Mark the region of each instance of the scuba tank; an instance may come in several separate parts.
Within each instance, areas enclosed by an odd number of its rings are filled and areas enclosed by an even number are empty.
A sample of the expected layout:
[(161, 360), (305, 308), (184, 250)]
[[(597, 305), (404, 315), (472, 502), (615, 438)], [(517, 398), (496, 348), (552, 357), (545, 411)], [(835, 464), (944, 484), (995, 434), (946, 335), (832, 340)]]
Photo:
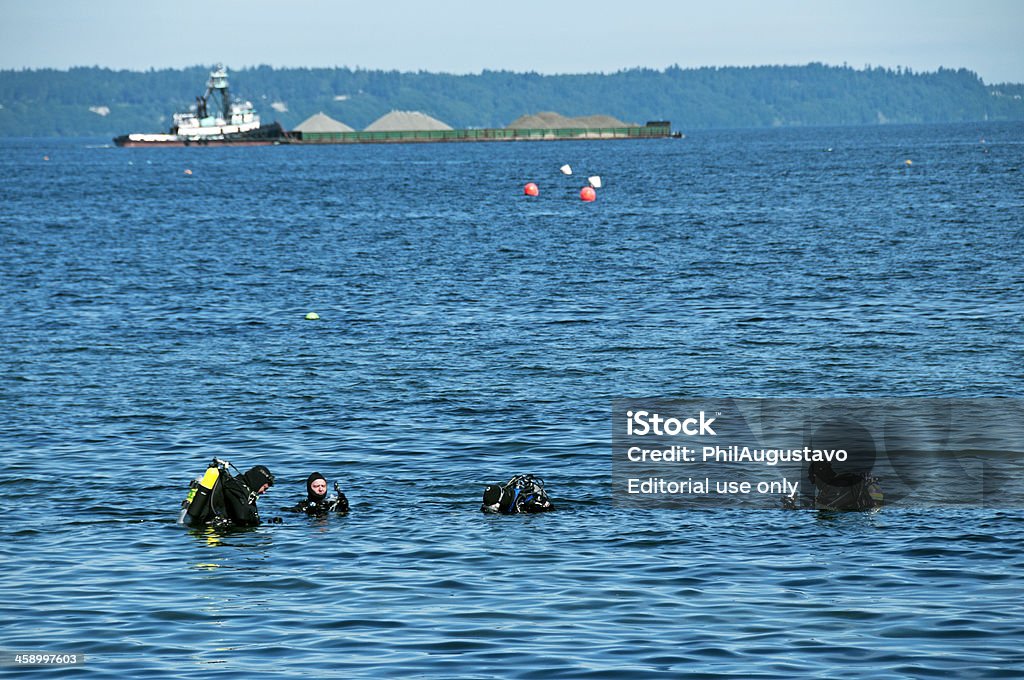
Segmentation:
[(181, 508), (182, 508), (177, 521), (178, 524), (185, 524), (189, 508), (195, 496), (197, 487), (201, 480), (202, 479), (198, 477), (189, 483), (189, 491), (185, 500), (182, 501)]
[(214, 459), (202, 477), (192, 481), (190, 485), (190, 489), (186, 498), (182, 504), (182, 511), (179, 517), (179, 523), (194, 521), (200, 522), (204, 520), (210, 505), (210, 498), (214, 488), (220, 480), (220, 461)]

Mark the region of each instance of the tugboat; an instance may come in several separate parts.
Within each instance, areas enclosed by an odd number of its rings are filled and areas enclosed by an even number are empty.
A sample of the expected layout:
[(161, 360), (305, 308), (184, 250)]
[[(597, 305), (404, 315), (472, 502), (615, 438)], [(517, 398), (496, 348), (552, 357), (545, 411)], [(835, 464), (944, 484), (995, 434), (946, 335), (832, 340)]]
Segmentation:
[[(192, 111), (173, 113), (173, 125), (168, 133), (135, 133), (118, 136), (113, 141), (119, 147), (212, 145), (268, 145), (283, 142), (286, 138), (280, 125), (276, 122), (263, 126), (250, 101), (233, 101), (229, 95), (227, 71), (223, 65), (217, 65), (210, 75), (205, 94), (197, 97)], [(210, 105), (220, 108), (211, 112)]]

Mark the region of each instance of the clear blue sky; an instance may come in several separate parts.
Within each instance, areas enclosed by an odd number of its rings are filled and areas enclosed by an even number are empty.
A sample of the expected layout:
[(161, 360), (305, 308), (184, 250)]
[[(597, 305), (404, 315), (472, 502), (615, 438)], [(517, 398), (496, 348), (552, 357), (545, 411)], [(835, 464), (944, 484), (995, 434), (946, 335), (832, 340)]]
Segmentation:
[(0, 0), (0, 68), (99, 66), (140, 70), (222, 62), (232, 68), (262, 64), (278, 66), (334, 66), (475, 73), (487, 68), (552, 73), (607, 72), (639, 66), (661, 69), (668, 66), (803, 64), (813, 61), (854, 66), (905, 66), (918, 70), (967, 67), (989, 82), (1024, 82), (1024, 0), (708, 0), (702, 1), (514, 0), (503, 2), (375, 0), (349, 1), (281, 0)]

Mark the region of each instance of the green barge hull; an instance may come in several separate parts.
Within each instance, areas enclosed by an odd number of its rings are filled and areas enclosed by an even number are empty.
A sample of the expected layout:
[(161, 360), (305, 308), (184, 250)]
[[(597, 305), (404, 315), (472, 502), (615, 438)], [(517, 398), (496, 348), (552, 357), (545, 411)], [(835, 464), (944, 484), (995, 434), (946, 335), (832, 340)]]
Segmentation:
[(305, 132), (294, 131), (286, 133), (282, 143), (303, 144), (413, 143), (446, 142), (594, 140), (621, 139), (644, 139), (678, 137), (679, 133), (672, 134), (670, 121), (654, 121), (642, 126), (599, 128), (522, 129), (494, 128), (441, 130), (401, 131)]

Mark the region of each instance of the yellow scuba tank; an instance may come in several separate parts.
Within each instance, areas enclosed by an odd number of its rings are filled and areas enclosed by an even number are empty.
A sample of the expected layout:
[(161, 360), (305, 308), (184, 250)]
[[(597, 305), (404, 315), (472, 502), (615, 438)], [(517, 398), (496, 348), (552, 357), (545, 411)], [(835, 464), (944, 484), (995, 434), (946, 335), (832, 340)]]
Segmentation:
[(209, 505), (211, 494), (220, 477), (220, 469), (215, 462), (208, 468), (203, 477), (196, 480), (190, 485), (190, 490), (186, 499), (183, 504), (183, 511), (180, 521), (184, 522), (186, 515), (193, 520), (203, 520)]

